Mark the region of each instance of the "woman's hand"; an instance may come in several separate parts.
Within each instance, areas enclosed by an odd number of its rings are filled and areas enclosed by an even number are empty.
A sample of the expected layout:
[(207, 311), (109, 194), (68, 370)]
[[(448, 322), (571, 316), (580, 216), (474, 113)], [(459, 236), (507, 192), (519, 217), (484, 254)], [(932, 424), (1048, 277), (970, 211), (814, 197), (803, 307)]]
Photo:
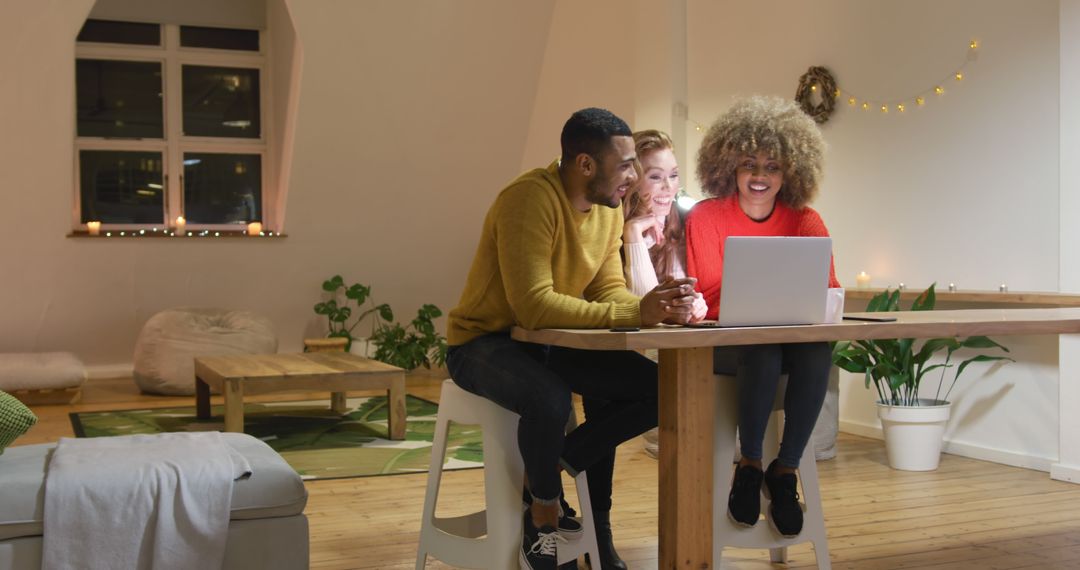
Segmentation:
[(699, 322), (705, 319), (707, 311), (707, 305), (704, 300), (703, 295), (699, 292), (695, 292), (695, 296), (692, 307), (690, 322)]
[(655, 244), (661, 244), (663, 241), (663, 227), (658, 219), (652, 215), (644, 215), (626, 220), (624, 224), (624, 230), (623, 239), (624, 243), (635, 243), (643, 241), (645, 237), (651, 236)]

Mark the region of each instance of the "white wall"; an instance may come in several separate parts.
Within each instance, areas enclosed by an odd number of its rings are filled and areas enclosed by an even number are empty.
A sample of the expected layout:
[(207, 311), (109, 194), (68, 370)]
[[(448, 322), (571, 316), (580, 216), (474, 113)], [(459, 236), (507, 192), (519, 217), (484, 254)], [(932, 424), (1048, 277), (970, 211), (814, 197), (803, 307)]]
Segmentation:
[(278, 240), (115, 240), (66, 238), (73, 195), (74, 37), (92, 5), (90, 0), (12, 0), (0, 10), (0, 73), (5, 79), (0, 95), (0, 284), (0, 351), (72, 350), (93, 367), (129, 362), (139, 328), (152, 314), (166, 307), (193, 305), (253, 309), (272, 318), (284, 350), (299, 350), (304, 335), (319, 330), (311, 308), (319, 298), (321, 281), (335, 273), (372, 285), (379, 300), (391, 303), (406, 321), (422, 303), (431, 301), (447, 311), (456, 303), (485, 210), (497, 190), (519, 171), (549, 27), (552, 2), (507, 3), (496, 0), (444, 3), (300, 1), (287, 2), (304, 52), (286, 229), (290, 237)]
[[(575, 111), (585, 107), (603, 107), (617, 114), (635, 130), (654, 128), (668, 132), (681, 141), (685, 123), (673, 119), (673, 105), (686, 103), (686, 0), (656, 1), (594, 0), (583, 2), (560, 0), (555, 3), (521, 166), (522, 170), (546, 165), (559, 154), (559, 136), (564, 122)], [(682, 146), (675, 150), (681, 159), (687, 148)]]
[[(857, 272), (867, 270), (878, 286), (902, 282), (915, 287), (955, 281), (961, 288), (995, 289), (1004, 281), (1013, 290), (1056, 290), (1058, 282), (1058, 178), (1057, 161), (1058, 46), (1057, 1), (961, 0), (946, 2), (919, 0), (898, 5), (856, 0), (823, 0), (812, 3), (773, 0), (751, 3), (690, 2), (690, 115), (705, 124), (727, 108), (734, 96), (761, 93), (793, 97), (799, 76), (812, 64), (829, 67), (841, 87), (874, 99), (908, 95), (947, 77), (964, 59), (970, 38), (980, 39), (979, 58), (962, 84), (946, 84), (947, 95), (929, 100), (924, 109), (904, 113), (864, 112), (841, 104), (823, 131), (830, 145), (823, 191), (816, 205), (832, 231), (837, 237), (837, 270), (842, 282), (852, 283)], [(692, 131), (691, 147), (697, 148), (701, 135)], [(762, 17), (768, 21), (766, 40), (759, 25)]]
[(211, 0), (186, 0), (182, 3), (171, 0), (96, 0), (89, 17), (97, 19), (143, 22), (154, 22), (217, 27), (263, 28), (267, 20), (266, 0), (230, 0), (226, 2)]
[[(961, 288), (994, 290), (1004, 281), (1013, 290), (1057, 290), (1059, 269), (1058, 98), (1058, 1), (916, 0), (902, 4), (859, 0), (821, 0), (811, 3), (773, 0), (745, 3), (689, 1), (689, 116), (708, 124), (738, 96), (760, 93), (793, 97), (800, 77), (812, 64), (828, 67), (841, 87), (873, 101), (909, 96), (950, 75), (964, 60), (970, 39), (979, 39), (978, 60), (968, 67), (963, 83), (945, 83), (946, 96), (930, 97), (925, 108), (886, 114), (849, 108), (843, 100), (823, 130), (829, 145), (824, 189), (816, 203), (834, 237), (837, 272), (842, 283), (853, 287), (855, 273), (866, 270), (878, 286), (903, 282), (914, 288), (956, 282)], [(1001, 338), (1022, 361), (981, 377), (986, 368), (970, 368), (953, 398), (956, 403), (947, 438), (953, 451), (1046, 469), (1058, 453), (1056, 338)], [(872, 391), (864, 390), (861, 378), (843, 374), (840, 415), (848, 429), (867, 431), (877, 426)], [(701, 135), (691, 129), (689, 147), (697, 148)]]
[(635, 24), (634, 4), (619, 0), (592, 0), (588, 2), (574, 2), (563, 0), (554, 3), (543, 61), (537, 83), (531, 116), (525, 136), (525, 149), (520, 166), (522, 170), (546, 166), (560, 154), (559, 138), (563, 124), (573, 112), (586, 107), (603, 107), (616, 114), (633, 126), (634, 122), (634, 93), (635, 63), (633, 47), (628, 41)]

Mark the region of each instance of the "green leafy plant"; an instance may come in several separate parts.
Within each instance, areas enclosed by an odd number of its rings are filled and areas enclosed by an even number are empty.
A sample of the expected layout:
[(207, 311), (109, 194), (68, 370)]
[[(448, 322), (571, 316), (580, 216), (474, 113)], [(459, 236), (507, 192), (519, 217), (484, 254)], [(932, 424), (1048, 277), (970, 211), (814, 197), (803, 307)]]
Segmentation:
[(403, 327), (400, 323), (384, 324), (379, 326), (370, 339), (378, 347), (373, 358), (408, 370), (423, 366), (430, 369), (432, 364), (442, 366), (445, 362), (447, 347), (447, 340), (436, 332), (433, 320), (443, 314), (436, 305), (426, 304), (419, 309), (416, 317), (407, 325)]
[(341, 275), (336, 275), (322, 283), (323, 292), (329, 293), (330, 298), (313, 306), (315, 313), (327, 317), (328, 337), (339, 337), (348, 339), (346, 350), (350, 349), (353, 341), (360, 337), (353, 336), (353, 330), (371, 314), (371, 330), (367, 339), (377, 347), (373, 359), (409, 370), (422, 366), (430, 369), (432, 365), (441, 366), (445, 363), (447, 340), (437, 332), (433, 321), (442, 315), (441, 309), (432, 304), (425, 304), (419, 309), (416, 317), (406, 326), (394, 321), (393, 309), (386, 303), (376, 305), (371, 297), (371, 287), (363, 284), (346, 284)]
[(380, 318), (385, 321), (393, 321), (393, 312), (388, 304), (375, 305), (370, 297), (371, 291), (370, 286), (359, 284), (347, 285), (341, 275), (336, 275), (322, 283), (322, 290), (330, 294), (330, 298), (315, 305), (314, 310), (317, 315), (326, 316), (328, 328), (327, 337), (338, 337), (348, 339), (346, 351), (350, 350), (352, 342), (358, 338), (352, 334), (357, 326), (369, 315), (375, 314), (376, 318), (372, 320), (372, 334), (374, 334)]
[[(960, 375), (972, 362), (1015, 361), (1010, 357), (985, 354), (978, 354), (964, 360), (957, 365), (952, 363), (954, 353), (962, 349), (999, 349), (1008, 353), (1007, 348), (985, 336), (974, 336), (963, 339), (955, 338), (938, 338), (926, 340), (918, 345), (914, 339), (897, 339), (850, 341), (838, 341), (833, 348), (833, 361), (839, 368), (851, 372), (864, 374), (866, 388), (874, 385), (881, 403), (904, 406), (918, 406), (923, 379), (928, 373), (940, 369), (940, 374), (934, 399), (947, 401)], [(865, 312), (899, 311), (900, 291), (886, 290), (872, 298)], [(936, 304), (935, 283), (919, 295), (910, 307), (912, 311), (932, 310)], [(946, 350), (944, 363), (928, 364), (929, 359), (941, 350)], [(944, 395), (940, 394), (946, 382), (946, 371), (955, 368), (952, 378)]]

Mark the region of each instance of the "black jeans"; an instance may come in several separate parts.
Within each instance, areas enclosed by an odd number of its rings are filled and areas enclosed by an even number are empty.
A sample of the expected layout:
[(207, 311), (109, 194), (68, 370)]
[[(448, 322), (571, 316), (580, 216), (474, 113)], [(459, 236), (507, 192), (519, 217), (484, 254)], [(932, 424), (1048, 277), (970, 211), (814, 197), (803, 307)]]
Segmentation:
[[(506, 334), (496, 333), (479, 337), (463, 345), (451, 347), (446, 362), (454, 382), (467, 391), (484, 397), (521, 416), (518, 427), (518, 441), (531, 492), (538, 502), (549, 504), (560, 496), (562, 483), (557, 470), (560, 462), (570, 474), (587, 471), (592, 509), (602, 511), (610, 510), (616, 446), (657, 426), (657, 364), (637, 353), (626, 351), (597, 351), (545, 346), (513, 340)], [(563, 434), (571, 409), (571, 393), (582, 394), (584, 401), (586, 420), (569, 434)]]
[(749, 459), (762, 459), (764, 436), (782, 373), (786, 372), (788, 377), (784, 398), (785, 423), (778, 458), (781, 465), (796, 469), (810, 439), (828, 388), (828, 377), (831, 364), (831, 350), (827, 342), (755, 345), (731, 347), (717, 347), (714, 352), (714, 373), (719, 374), (735, 375), (738, 383), (738, 426), (741, 455)]

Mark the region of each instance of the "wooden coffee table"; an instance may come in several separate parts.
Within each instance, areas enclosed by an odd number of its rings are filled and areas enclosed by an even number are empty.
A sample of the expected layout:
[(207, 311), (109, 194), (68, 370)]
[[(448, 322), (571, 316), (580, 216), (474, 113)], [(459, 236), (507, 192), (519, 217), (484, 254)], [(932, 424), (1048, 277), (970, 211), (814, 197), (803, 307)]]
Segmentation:
[(225, 397), (225, 432), (243, 432), (243, 401), (245, 395), (294, 391), (331, 391), (331, 410), (343, 415), (346, 411), (346, 390), (386, 389), (388, 393), (390, 439), (403, 440), (405, 436), (406, 419), (404, 370), (384, 363), (343, 352), (318, 352), (294, 354), (232, 355), (195, 358), (196, 409), (198, 419), (210, 418), (210, 389), (218, 389)]

